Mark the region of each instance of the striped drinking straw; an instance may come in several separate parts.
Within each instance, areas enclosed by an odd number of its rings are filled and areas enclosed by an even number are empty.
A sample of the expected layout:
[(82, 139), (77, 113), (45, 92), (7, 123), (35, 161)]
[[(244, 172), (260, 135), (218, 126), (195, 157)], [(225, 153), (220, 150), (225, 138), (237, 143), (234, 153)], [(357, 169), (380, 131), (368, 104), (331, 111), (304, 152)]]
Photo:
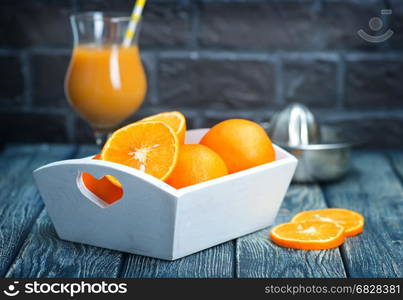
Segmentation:
[(132, 40), (136, 32), (137, 25), (141, 17), (143, 9), (147, 0), (137, 0), (132, 13), (131, 17), (125, 36), (123, 43), (123, 46), (127, 47), (130, 46)]

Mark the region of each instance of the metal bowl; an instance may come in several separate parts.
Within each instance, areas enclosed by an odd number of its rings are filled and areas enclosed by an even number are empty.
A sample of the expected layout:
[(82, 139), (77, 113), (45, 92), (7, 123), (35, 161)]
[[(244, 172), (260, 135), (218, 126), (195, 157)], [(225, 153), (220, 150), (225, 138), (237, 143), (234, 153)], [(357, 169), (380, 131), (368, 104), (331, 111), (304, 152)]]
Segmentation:
[(319, 126), (312, 112), (305, 106), (301, 104), (291, 104), (282, 111), (274, 115), (274, 116), (269, 124), (264, 124), (272, 141), (296, 156), (299, 162), (294, 176), (293, 181), (298, 182), (306, 182), (329, 181), (338, 179), (347, 173), (350, 167), (351, 148), (355, 143), (346, 140), (337, 128), (326, 126)]
[(318, 144), (312, 144), (293, 146), (286, 144), (276, 143), (294, 155), (298, 160), (298, 165), (293, 178), (293, 182), (310, 182), (331, 181), (339, 179), (347, 173), (350, 168), (351, 162), (351, 149), (354, 144), (350, 142), (346, 142), (341, 138), (335, 138), (335, 134), (337, 131), (331, 128), (321, 127), (321, 137), (322, 143)]

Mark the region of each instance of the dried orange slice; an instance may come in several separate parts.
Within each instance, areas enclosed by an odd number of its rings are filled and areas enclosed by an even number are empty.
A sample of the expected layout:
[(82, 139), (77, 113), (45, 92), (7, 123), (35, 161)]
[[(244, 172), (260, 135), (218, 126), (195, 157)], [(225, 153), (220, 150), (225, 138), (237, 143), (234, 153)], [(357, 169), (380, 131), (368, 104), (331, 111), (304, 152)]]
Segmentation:
[[(172, 172), (177, 162), (179, 151), (179, 144), (177, 136), (171, 127), (160, 121), (147, 121), (143, 122), (136, 122), (128, 125), (114, 132), (103, 147), (101, 154), (101, 159), (107, 161), (118, 163), (137, 169), (153, 176), (161, 180), (165, 180)], [(116, 185), (120, 186), (119, 182), (111, 176), (107, 178)]]
[(342, 226), (345, 228), (345, 236), (351, 236), (359, 234), (363, 231), (364, 223), (364, 217), (360, 214), (351, 210), (338, 208), (330, 208), (328, 209), (321, 209), (317, 210), (305, 211), (299, 213), (292, 218), (291, 222), (298, 222), (310, 220), (333, 222)]
[(271, 240), (278, 245), (283, 247), (307, 250), (317, 250), (334, 248), (340, 246), (344, 241), (344, 228), (337, 224), (331, 222), (315, 221), (303, 221), (305, 222), (286, 223), (275, 226), (270, 233)]
[(178, 136), (179, 141), (182, 145), (184, 143), (186, 131), (186, 120), (183, 114), (177, 111), (172, 111), (170, 112), (164, 112), (153, 115), (140, 120), (140, 122), (145, 121), (160, 121), (164, 122), (171, 127)]

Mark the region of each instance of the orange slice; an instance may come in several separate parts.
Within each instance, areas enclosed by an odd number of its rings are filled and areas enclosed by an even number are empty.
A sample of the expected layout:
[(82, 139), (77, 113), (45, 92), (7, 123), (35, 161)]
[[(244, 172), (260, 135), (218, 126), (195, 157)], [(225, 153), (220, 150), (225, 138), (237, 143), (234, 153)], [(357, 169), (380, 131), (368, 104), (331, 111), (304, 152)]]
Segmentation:
[[(101, 159), (107, 161), (118, 163), (134, 168), (151, 175), (161, 180), (165, 180), (172, 172), (176, 164), (179, 151), (179, 144), (177, 136), (171, 127), (160, 121), (147, 121), (143, 122), (136, 122), (128, 125), (114, 132), (103, 147), (101, 154)], [(107, 177), (117, 186), (121, 186), (119, 182), (111, 176)]]
[(291, 222), (298, 222), (310, 220), (333, 222), (342, 226), (345, 228), (345, 236), (351, 236), (359, 234), (363, 231), (364, 223), (364, 217), (360, 214), (356, 212), (347, 209), (335, 208), (328, 208), (330, 209), (325, 209), (306, 211), (301, 212), (296, 215), (292, 218)]
[(183, 114), (177, 111), (173, 111), (171, 112), (164, 112), (156, 114), (140, 120), (140, 122), (145, 121), (160, 121), (164, 122), (172, 128), (177, 135), (180, 143), (183, 144), (185, 139), (186, 129), (186, 120)]
[(344, 228), (337, 224), (331, 222), (315, 221), (303, 221), (305, 222), (286, 223), (275, 226), (270, 233), (271, 240), (278, 245), (283, 247), (307, 250), (317, 250), (334, 248), (340, 246), (344, 241)]

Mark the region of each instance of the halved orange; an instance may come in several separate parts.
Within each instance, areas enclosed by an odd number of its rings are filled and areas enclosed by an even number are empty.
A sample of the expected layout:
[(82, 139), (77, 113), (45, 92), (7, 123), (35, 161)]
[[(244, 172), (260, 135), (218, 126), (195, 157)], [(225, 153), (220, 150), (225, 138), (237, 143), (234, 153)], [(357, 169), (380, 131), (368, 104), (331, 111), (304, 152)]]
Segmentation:
[[(107, 177), (105, 176), (100, 179), (97, 179), (90, 174), (83, 171), (82, 176), (82, 180), (84, 184), (87, 188), (89, 190), (94, 194), (105, 202), (110, 204), (120, 199), (123, 195), (123, 189), (118, 186), (108, 179), (113, 177), (111, 176)], [(100, 153), (91, 159), (100, 160)], [(116, 183), (118, 181), (115, 179)]]
[[(170, 126), (163, 122), (159, 121), (145, 121), (143, 122), (136, 122), (121, 128), (113, 133), (104, 146), (101, 153), (101, 159), (107, 161), (118, 163), (137, 169), (153, 176), (161, 180), (165, 180), (172, 172), (177, 162), (179, 151), (179, 144), (177, 135)], [(115, 185), (120, 186), (119, 182), (111, 176), (107, 178), (112, 181)]]
[(164, 112), (153, 115), (140, 120), (140, 122), (145, 121), (160, 121), (164, 122), (172, 128), (177, 135), (180, 143), (183, 144), (185, 139), (186, 129), (186, 121), (185, 116), (181, 113), (177, 111), (173, 111), (169, 112)]
[(298, 222), (310, 220), (322, 221), (333, 222), (344, 227), (345, 229), (345, 236), (351, 236), (359, 234), (363, 231), (364, 223), (364, 217), (360, 214), (354, 211), (346, 209), (338, 208), (330, 208), (328, 209), (321, 209), (317, 210), (305, 211), (299, 213), (292, 218), (291, 222)]
[(270, 233), (270, 237), (273, 242), (280, 246), (290, 248), (306, 250), (318, 250), (334, 248), (340, 246), (344, 241), (344, 228), (337, 224), (331, 222), (315, 221), (303, 221), (305, 222), (286, 223), (275, 226)]

